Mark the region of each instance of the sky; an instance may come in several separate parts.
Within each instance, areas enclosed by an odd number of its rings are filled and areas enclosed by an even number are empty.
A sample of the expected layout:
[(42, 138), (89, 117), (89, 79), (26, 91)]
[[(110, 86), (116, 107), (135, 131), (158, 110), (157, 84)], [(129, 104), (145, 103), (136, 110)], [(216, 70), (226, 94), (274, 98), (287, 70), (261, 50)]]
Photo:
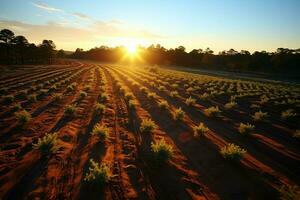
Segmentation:
[(189, 51), (193, 49), (204, 49), (208, 47), (217, 52), (233, 48), (238, 51), (245, 50), (252, 52), (258, 50), (275, 51), (278, 47), (282, 47), (295, 49), (300, 47), (300, 0), (187, 0), (183, 1), (169, 0), (80, 0), (73, 1), (69, 0), (44, 0), (40, 1), (30, 0), (0, 0), (0, 29), (7, 28), (12, 30), (17, 35), (23, 35), (31, 42), (38, 44), (44, 39), (50, 39), (54, 41), (58, 49), (73, 50), (77, 48), (89, 49), (103, 45), (110, 46), (116, 46), (132, 44), (139, 44), (145, 46), (152, 44), (160, 44), (167, 48), (175, 48), (182, 45)]

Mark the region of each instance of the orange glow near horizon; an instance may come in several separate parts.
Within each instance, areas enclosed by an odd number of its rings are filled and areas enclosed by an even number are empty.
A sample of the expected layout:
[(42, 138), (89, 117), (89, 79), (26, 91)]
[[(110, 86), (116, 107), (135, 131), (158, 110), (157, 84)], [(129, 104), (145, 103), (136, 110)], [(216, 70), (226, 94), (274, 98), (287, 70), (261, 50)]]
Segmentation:
[(140, 54), (142, 52), (139, 52), (139, 45), (140, 43), (136, 40), (135, 40), (132, 39), (122, 40), (123, 46), (125, 49), (124, 55), (121, 59), (122, 62), (127, 62), (131, 64), (142, 63), (143, 63), (143, 60)]

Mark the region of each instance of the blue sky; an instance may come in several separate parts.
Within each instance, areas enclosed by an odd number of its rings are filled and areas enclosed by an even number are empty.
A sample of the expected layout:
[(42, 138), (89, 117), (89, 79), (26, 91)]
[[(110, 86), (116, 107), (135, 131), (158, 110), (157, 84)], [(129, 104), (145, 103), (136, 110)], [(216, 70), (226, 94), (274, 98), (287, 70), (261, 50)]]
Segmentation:
[(30, 41), (38, 43), (43, 39), (53, 39), (58, 48), (73, 50), (77, 47), (88, 49), (96, 46), (105, 45), (111, 46), (124, 45), (130, 43), (146, 45), (159, 43), (168, 48), (173, 48), (183, 44), (188, 50), (195, 48), (204, 48), (209, 47), (216, 52), (226, 49), (233, 48), (237, 50), (245, 49), (250, 51), (261, 50), (274, 51), (277, 47), (300, 48), (300, 1), (296, 0), (212, 0), (183, 1), (159, 0), (140, 1), (136, 0), (79, 0), (75, 1), (65, 0), (44, 0), (40, 1), (14, 0), (1, 0), (0, 15), (0, 28), (10, 28), (17, 34), (21, 34), (27, 37)]

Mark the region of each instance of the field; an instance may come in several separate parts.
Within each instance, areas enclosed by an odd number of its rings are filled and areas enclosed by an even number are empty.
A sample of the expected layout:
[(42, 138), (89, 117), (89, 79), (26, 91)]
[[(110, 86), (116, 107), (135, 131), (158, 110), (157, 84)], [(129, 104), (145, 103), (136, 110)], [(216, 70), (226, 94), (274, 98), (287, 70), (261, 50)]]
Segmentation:
[(94, 64), (69, 61), (62, 65), (40, 66), (20, 66), (13, 69), (1, 67), (0, 94), (0, 199), (151, 199), (294, 199), (299, 198), (300, 171), (300, 126), (299, 122), (300, 98), (300, 86), (291, 84), (240, 80), (183, 72), (156, 67), (129, 67)]

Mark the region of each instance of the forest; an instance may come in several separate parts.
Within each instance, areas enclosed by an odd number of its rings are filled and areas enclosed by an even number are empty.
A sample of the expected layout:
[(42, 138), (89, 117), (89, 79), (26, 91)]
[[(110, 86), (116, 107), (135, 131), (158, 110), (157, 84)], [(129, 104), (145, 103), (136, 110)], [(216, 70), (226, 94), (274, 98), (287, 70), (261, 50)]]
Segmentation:
[(24, 36), (20, 35), (16, 36), (11, 30), (7, 29), (0, 30), (0, 64), (51, 64), (55, 58), (62, 58), (85, 59), (112, 63), (122, 61), (133, 61), (138, 64), (143, 63), (154, 65), (168, 65), (206, 69), (240, 72), (249, 72), (260, 73), (277, 74), (299, 78), (300, 74), (299, 65), (300, 67), (300, 49), (277, 48), (276, 52), (258, 51), (251, 53), (246, 50), (237, 51), (233, 49), (226, 50), (216, 53), (209, 48), (204, 49), (193, 49), (189, 53), (183, 45), (176, 48), (167, 49), (159, 44), (147, 47), (139, 46), (137, 48), (138, 53), (133, 57), (124, 57), (126, 54), (126, 47), (121, 46), (115, 47), (110, 47), (104, 46), (96, 47), (86, 51), (78, 47), (75, 52), (69, 55), (65, 54), (64, 50), (57, 51), (53, 40), (43, 40), (41, 44), (36, 45), (28, 41)]
[[(174, 49), (173, 48), (167, 49), (158, 44), (156, 45), (152, 45), (146, 48), (141, 46), (138, 47), (138, 52), (140, 60), (152, 65), (172, 65), (208, 69), (243, 72), (281, 73), (300, 77), (300, 72), (299, 68), (300, 64), (300, 49), (278, 48), (276, 52), (256, 51), (251, 54), (248, 50), (242, 50), (239, 52), (233, 49), (227, 50), (214, 54), (214, 51), (209, 48), (204, 49), (194, 49), (189, 52), (187, 52), (185, 47), (181, 46)], [(101, 46), (85, 51), (79, 48), (71, 55), (72, 58), (89, 59), (100, 61), (111, 62), (121, 60), (126, 50), (124, 47), (120, 47), (110, 48), (105, 46)]]
[(51, 64), (53, 61), (56, 52), (55, 51), (56, 46), (52, 40), (43, 40), (41, 44), (37, 45), (28, 41), (25, 36), (19, 35), (15, 36), (14, 32), (8, 29), (2, 29), (0, 32), (0, 64)]

